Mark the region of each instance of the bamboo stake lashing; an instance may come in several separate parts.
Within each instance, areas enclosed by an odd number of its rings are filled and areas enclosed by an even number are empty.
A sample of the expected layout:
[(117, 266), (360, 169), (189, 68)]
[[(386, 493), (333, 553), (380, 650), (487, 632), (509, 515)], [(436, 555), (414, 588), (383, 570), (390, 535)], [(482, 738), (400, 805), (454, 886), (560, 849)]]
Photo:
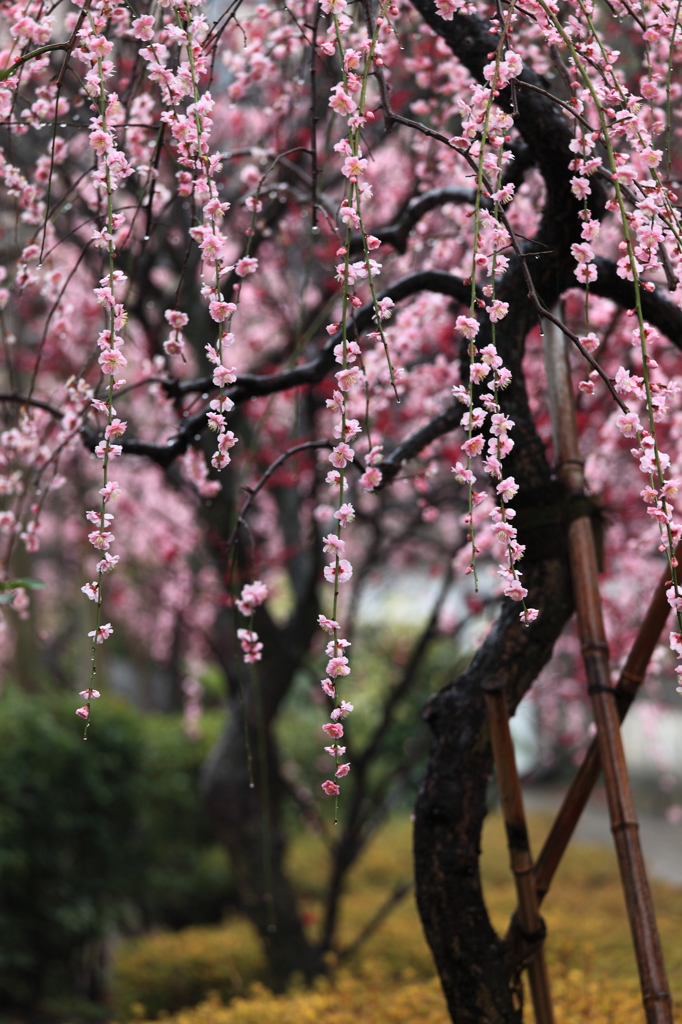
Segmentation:
[[(509, 727), (507, 704), (503, 682), (491, 680), (483, 686), (487, 708), (490, 733), (501, 805), (506, 828), (511, 867), (515, 880), (518, 902), (516, 914), (521, 931), (526, 937), (541, 934), (544, 927), (539, 913), (530, 848), (520, 783), (516, 767), (513, 745)], [(542, 943), (528, 965), (528, 972), (536, 1024), (554, 1024), (554, 1019), (544, 949)]]
[[(638, 826), (623, 749), (615, 690), (611, 684), (608, 657), (598, 584), (598, 565), (590, 516), (583, 516), (571, 521), (568, 530), (569, 557), (580, 639), (597, 733), (597, 744), (605, 781), (611, 824), (639, 972), (647, 1024), (672, 1024), (671, 1000), (647, 877), (639, 839)], [(544, 322), (544, 343), (549, 405), (552, 417), (557, 473), (569, 496), (585, 494), (585, 484), (566, 346), (563, 336), (551, 322)]]

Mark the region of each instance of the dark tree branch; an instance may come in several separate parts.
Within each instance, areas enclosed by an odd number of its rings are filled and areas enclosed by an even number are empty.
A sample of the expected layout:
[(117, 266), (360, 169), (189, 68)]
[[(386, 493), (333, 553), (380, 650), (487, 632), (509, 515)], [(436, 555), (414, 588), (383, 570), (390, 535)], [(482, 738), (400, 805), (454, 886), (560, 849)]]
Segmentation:
[(63, 418), (64, 412), (47, 402), (14, 392), (8, 393), (0, 393), (0, 401), (8, 402), (12, 403), (40, 408), (50, 413), (54, 418), (59, 419)]
[[(663, 293), (657, 286), (654, 291), (641, 290), (641, 301), (644, 318), (668, 337), (675, 346), (682, 349), (682, 310)], [(633, 283), (618, 276), (616, 263), (612, 260), (597, 256), (594, 261), (597, 267), (597, 281), (590, 283), (590, 291), (594, 294), (610, 299), (626, 309), (636, 308), (635, 292)], [(566, 287), (576, 287), (576, 281), (566, 281)]]
[(437, 416), (398, 445), (381, 463), (382, 480), (377, 489), (383, 488), (395, 478), (406, 461), (417, 456), (428, 444), (459, 426), (464, 412), (463, 407), (458, 403), (453, 403), (445, 412)]
[[(474, 205), (476, 198), (476, 189), (464, 187), (445, 187), (431, 190), (414, 197), (408, 202), (393, 224), (386, 227), (374, 229), (373, 234), (383, 242), (391, 245), (401, 254), (406, 251), (409, 234), (425, 214), (434, 209), (449, 203)], [(362, 240), (360, 236), (353, 236), (351, 243), (351, 252), (362, 251)], [(492, 201), (482, 196), (481, 205), (487, 209), (492, 208)]]
[[(252, 397), (268, 395), (299, 386), (316, 384), (323, 380), (335, 364), (334, 348), (342, 341), (343, 331), (339, 330), (327, 340), (316, 358), (291, 369), (268, 375), (244, 374), (225, 392), (237, 406)], [(470, 301), (471, 289), (459, 278), (443, 271), (427, 270), (413, 273), (400, 279), (380, 293), (379, 298), (389, 297), (397, 302), (425, 290), (450, 296), (459, 303), (466, 304)], [(164, 444), (131, 438), (121, 440), (124, 454), (144, 455), (165, 468), (189, 448), (195, 435), (204, 428), (209, 407), (207, 406), (194, 415), (186, 418), (180, 430)], [(215, 391), (211, 376), (185, 382), (166, 381), (163, 385), (169, 395), (177, 397), (187, 394)], [(346, 332), (348, 338), (353, 339), (373, 323), (374, 307), (370, 301), (360, 308), (348, 322)], [(89, 426), (82, 430), (85, 445), (93, 450), (103, 437)]]

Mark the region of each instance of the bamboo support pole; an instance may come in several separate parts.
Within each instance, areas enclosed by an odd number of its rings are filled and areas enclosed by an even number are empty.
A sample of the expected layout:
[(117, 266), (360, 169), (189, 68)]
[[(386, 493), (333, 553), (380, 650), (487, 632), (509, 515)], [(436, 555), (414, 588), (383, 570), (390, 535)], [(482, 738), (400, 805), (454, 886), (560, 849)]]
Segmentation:
[[(554, 875), (597, 780), (601, 767), (598, 744), (595, 738), (591, 744), (584, 760), (575, 775), (535, 864), (535, 879), (538, 902), (540, 905), (550, 887)], [(659, 581), (615, 689), (618, 714), (622, 722), (645, 676), (649, 662), (667, 620), (670, 610), (665, 593), (669, 582), (669, 572), (667, 568)], [(682, 562), (682, 541), (676, 549), (676, 558)]]
[[(570, 565), (580, 638), (597, 734), (597, 742), (606, 788), (611, 824), (639, 972), (647, 1024), (672, 1024), (671, 1001), (649, 887), (639, 840), (638, 826), (624, 754), (615, 691), (611, 683), (598, 583), (598, 569), (594, 538), (589, 515), (571, 521), (568, 531)], [(553, 324), (546, 322), (544, 339), (548, 394), (554, 433), (557, 473), (569, 496), (584, 494), (585, 485), (566, 347), (563, 336)]]
[[(530, 848), (523, 805), (521, 788), (516, 766), (508, 719), (507, 704), (503, 682), (492, 681), (483, 685), (501, 805), (506, 827), (511, 868), (515, 879), (518, 901), (517, 920), (523, 934), (527, 937), (542, 935), (544, 926), (539, 914)], [(541, 945), (528, 966), (532, 1000), (537, 1024), (554, 1024), (554, 1019), (544, 949)]]

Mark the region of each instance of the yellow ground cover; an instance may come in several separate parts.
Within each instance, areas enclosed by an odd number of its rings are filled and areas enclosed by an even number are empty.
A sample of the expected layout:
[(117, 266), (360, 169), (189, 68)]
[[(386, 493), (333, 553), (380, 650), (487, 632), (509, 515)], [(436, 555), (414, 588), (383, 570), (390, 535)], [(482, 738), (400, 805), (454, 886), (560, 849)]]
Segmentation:
[[(449, 1019), (412, 897), (408, 895), (354, 958), (310, 991), (295, 987), (286, 995), (274, 996), (255, 980), (263, 973), (263, 962), (256, 937), (247, 922), (233, 921), (219, 928), (198, 928), (146, 938), (124, 946), (119, 955), (114, 994), (121, 1017), (167, 1016), (168, 1024), (295, 1024), (323, 1020), (327, 1024), (448, 1024)], [(568, 853), (542, 909), (548, 926), (547, 953), (557, 1024), (643, 1024), (634, 959), (615, 860), (610, 850), (577, 846)], [(382, 831), (354, 871), (342, 907), (341, 944), (351, 941), (395, 886), (411, 876), (410, 823), (406, 818), (392, 820)], [(493, 924), (504, 932), (515, 901), (500, 817), (493, 813), (486, 824), (483, 845), (484, 890)], [(668, 970), (676, 1006), (676, 1018), (682, 1020), (682, 891), (655, 883), (653, 887)], [(314, 932), (327, 865), (321, 848), (312, 837), (303, 837), (292, 850), (290, 868), (298, 883), (303, 908)], [(547, 820), (533, 816), (530, 824), (536, 850), (547, 826)], [(213, 994), (195, 1007), (177, 1009), (183, 1005)], [(531, 1024), (533, 1013), (528, 1005), (524, 1017)]]

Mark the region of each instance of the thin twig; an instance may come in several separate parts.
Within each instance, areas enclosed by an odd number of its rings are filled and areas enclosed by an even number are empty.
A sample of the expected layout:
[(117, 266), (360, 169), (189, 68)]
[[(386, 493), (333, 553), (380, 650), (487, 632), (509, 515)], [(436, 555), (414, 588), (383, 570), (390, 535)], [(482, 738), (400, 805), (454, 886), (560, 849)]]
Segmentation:
[(0, 401), (11, 402), (21, 405), (37, 407), (47, 411), (53, 416), (58, 419), (63, 418), (64, 412), (47, 402), (14, 392), (0, 393)]
[(404, 898), (413, 888), (414, 882), (411, 880), (396, 887), (355, 939), (344, 949), (337, 954), (339, 962), (350, 958), (365, 941), (372, 935), (387, 916)]

